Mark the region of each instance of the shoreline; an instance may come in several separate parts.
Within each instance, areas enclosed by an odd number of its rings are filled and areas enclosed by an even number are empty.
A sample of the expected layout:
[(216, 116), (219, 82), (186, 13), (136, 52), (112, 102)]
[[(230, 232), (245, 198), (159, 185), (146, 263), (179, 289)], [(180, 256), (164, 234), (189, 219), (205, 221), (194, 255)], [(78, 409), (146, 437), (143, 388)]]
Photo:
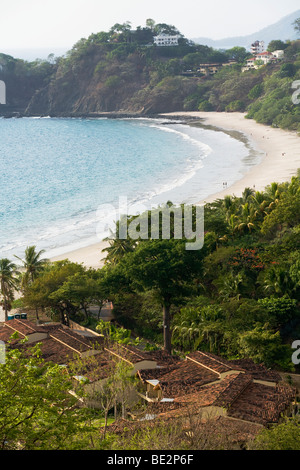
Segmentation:
[(228, 195), (240, 196), (246, 187), (254, 188), (257, 191), (261, 191), (273, 182), (288, 182), (297, 172), (300, 167), (300, 139), (296, 132), (271, 127), (258, 123), (251, 119), (245, 119), (246, 113), (191, 112), (178, 112), (162, 114), (163, 117), (176, 118), (193, 118), (193, 123), (197, 118), (202, 125), (218, 129), (220, 131), (235, 131), (244, 134), (253, 149), (263, 154), (263, 156), (260, 163), (251, 168), (244, 176), (222, 191), (210, 195), (204, 200), (199, 202), (199, 204), (208, 203)]
[[(230, 195), (240, 196), (246, 187), (253, 188), (257, 191), (261, 191), (273, 182), (288, 182), (297, 172), (300, 167), (300, 141), (297, 132), (268, 127), (253, 120), (245, 119), (246, 113), (195, 112), (177, 112), (156, 115), (156, 118), (182, 119), (187, 124), (199, 122), (203, 126), (223, 132), (235, 131), (244, 134), (252, 148), (263, 155), (261, 161), (249, 170), (246, 174), (222, 191), (207, 196), (205, 200), (199, 201), (199, 204), (211, 203), (217, 199)], [(52, 257), (51, 261), (67, 259), (73, 262), (82, 263), (85, 267), (99, 268), (104, 265), (105, 254), (100, 251), (107, 246), (109, 242), (99, 241), (99, 243), (67, 252), (59, 256)]]
[(82, 264), (86, 267), (96, 269), (103, 267), (105, 260), (105, 253), (102, 253), (102, 250), (108, 246), (109, 246), (109, 243), (103, 240), (98, 243), (84, 247), (69, 251), (60, 255), (56, 256), (50, 258), (50, 261), (59, 261), (67, 259), (72, 262)]

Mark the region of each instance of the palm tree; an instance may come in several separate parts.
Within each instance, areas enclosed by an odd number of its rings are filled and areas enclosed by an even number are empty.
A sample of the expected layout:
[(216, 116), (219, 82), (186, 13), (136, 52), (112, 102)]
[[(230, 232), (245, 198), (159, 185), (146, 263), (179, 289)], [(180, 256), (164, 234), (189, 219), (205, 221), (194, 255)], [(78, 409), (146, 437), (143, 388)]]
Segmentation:
[(107, 247), (102, 250), (102, 252), (106, 251), (108, 253), (105, 260), (105, 263), (117, 264), (126, 253), (133, 251), (133, 247), (132, 242), (128, 239), (121, 239), (117, 238), (113, 240), (108, 238), (104, 241), (108, 241), (110, 246)]
[(8, 312), (10, 309), (10, 304), (14, 297), (14, 292), (17, 288), (17, 280), (16, 275), (18, 274), (17, 270), (17, 266), (8, 259), (4, 258), (0, 260), (0, 290), (3, 300), (2, 304), (4, 308), (5, 316), (5, 321), (9, 320), (8, 319)]
[(254, 208), (250, 206), (248, 202), (246, 203), (241, 205), (241, 214), (238, 226), (238, 230), (239, 232), (243, 232), (247, 231), (250, 232), (256, 228), (254, 223), (255, 219), (255, 213)]
[[(33, 282), (40, 272), (44, 269), (46, 264), (49, 261), (46, 259), (42, 259), (41, 257), (45, 250), (36, 251), (36, 246), (28, 246), (25, 251), (25, 255), (24, 260), (15, 255), (15, 257), (21, 261), (25, 270), (23, 274), (21, 282), (22, 288), (24, 290)], [(38, 309), (36, 306), (36, 314), (37, 322), (39, 319), (38, 313)]]
[(281, 297), (286, 293), (290, 296), (292, 296), (292, 293), (295, 287), (295, 284), (290, 277), (288, 272), (285, 268), (281, 267), (273, 267), (265, 273), (264, 277), (260, 283), (264, 289), (268, 294), (274, 295), (277, 297)]
[[(122, 258), (126, 253), (133, 251), (136, 245), (136, 241), (129, 238), (124, 239), (120, 238), (119, 235), (120, 221), (117, 221), (115, 225), (116, 225), (115, 234), (110, 229), (111, 235), (103, 240), (109, 242), (109, 246), (103, 249), (102, 252), (107, 252), (107, 257), (106, 255), (105, 263), (117, 264)], [(131, 218), (127, 215), (127, 224)]]
[(266, 188), (265, 193), (267, 197), (270, 202), (270, 204), (275, 203), (273, 204), (277, 204), (279, 200), (281, 194), (284, 188), (277, 183), (275, 181), (268, 186)]
[(235, 196), (227, 195), (226, 195), (223, 200), (223, 206), (226, 214), (226, 218), (227, 220), (230, 219), (231, 215), (236, 213), (237, 209), (237, 199)]
[(230, 298), (239, 300), (242, 294), (240, 289), (243, 287), (245, 280), (244, 276), (241, 273), (235, 274), (233, 272), (229, 272), (225, 277), (223, 276), (217, 279), (212, 283), (218, 288), (218, 296), (226, 301)]
[(264, 218), (268, 213), (267, 208), (269, 204), (264, 193), (265, 192), (256, 191), (254, 195), (253, 195), (251, 199), (251, 203), (254, 208), (255, 212), (254, 214), (256, 219), (260, 222), (262, 222)]
[(175, 342), (179, 343), (180, 346), (186, 349), (196, 350), (201, 342), (202, 336), (202, 332), (199, 323), (194, 321), (190, 323), (189, 321), (183, 320), (180, 324), (176, 325), (173, 329), (172, 335)]
[(15, 257), (21, 261), (25, 270), (22, 282), (23, 287), (27, 286), (34, 281), (37, 276), (44, 268), (48, 260), (46, 259), (40, 259), (45, 250), (36, 251), (36, 246), (28, 246), (25, 251), (25, 255), (24, 260), (15, 255)]
[(254, 189), (248, 187), (246, 188), (245, 188), (242, 194), (242, 202), (247, 203), (252, 196), (253, 198), (254, 193), (255, 193)]

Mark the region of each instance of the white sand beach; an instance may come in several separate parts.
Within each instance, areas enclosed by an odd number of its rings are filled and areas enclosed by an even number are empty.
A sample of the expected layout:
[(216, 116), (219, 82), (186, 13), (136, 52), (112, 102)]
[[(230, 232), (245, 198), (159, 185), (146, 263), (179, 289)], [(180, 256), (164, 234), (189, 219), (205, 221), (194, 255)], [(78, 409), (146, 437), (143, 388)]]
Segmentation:
[(71, 251), (61, 255), (51, 258), (51, 261), (58, 261), (66, 259), (70, 260), (72, 262), (83, 264), (85, 267), (97, 269), (102, 267), (104, 264), (106, 253), (101, 251), (106, 247), (109, 246), (108, 242), (100, 241), (100, 242), (92, 245)]
[[(266, 186), (273, 182), (284, 182), (288, 181), (297, 173), (297, 169), (300, 168), (300, 139), (296, 132), (273, 128), (257, 123), (252, 120), (245, 119), (245, 114), (241, 113), (195, 112), (179, 112), (175, 113), (163, 114), (167, 117), (195, 117), (202, 120), (203, 124), (212, 126), (229, 131), (238, 131), (244, 134), (248, 139), (252, 147), (263, 154), (263, 158), (259, 164), (251, 168), (247, 174), (226, 189), (218, 193), (209, 195), (204, 201), (199, 201), (199, 203), (212, 202), (218, 198), (222, 198), (227, 194), (240, 196), (245, 188), (249, 187), (259, 191), (263, 190)], [(85, 266), (95, 268), (103, 267), (105, 255), (101, 250), (109, 244), (103, 241), (96, 244), (70, 252), (51, 259), (54, 261), (68, 258), (71, 261), (81, 263)]]
[(300, 168), (300, 139), (296, 132), (283, 130), (278, 128), (274, 128), (257, 123), (253, 120), (245, 119), (246, 114), (242, 113), (194, 112), (180, 112), (165, 114), (166, 117), (175, 116), (188, 116), (200, 118), (203, 124), (212, 126), (229, 131), (238, 131), (244, 134), (253, 148), (263, 153), (263, 157), (261, 162), (250, 170), (246, 175), (223, 191), (211, 195), (201, 202), (211, 202), (218, 198), (222, 198), (226, 195), (233, 195), (240, 196), (246, 187), (254, 188), (255, 190), (260, 191), (273, 182), (285, 182), (290, 180), (293, 176), (297, 174), (297, 169)]

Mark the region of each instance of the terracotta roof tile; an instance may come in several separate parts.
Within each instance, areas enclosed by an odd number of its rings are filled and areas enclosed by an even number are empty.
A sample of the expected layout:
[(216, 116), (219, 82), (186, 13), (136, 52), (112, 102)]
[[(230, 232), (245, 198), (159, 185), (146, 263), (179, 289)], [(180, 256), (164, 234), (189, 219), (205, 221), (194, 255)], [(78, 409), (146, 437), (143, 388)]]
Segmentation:
[[(54, 338), (47, 338), (40, 342), (41, 354), (42, 359), (46, 361), (50, 361), (59, 364), (66, 364), (74, 359), (75, 352), (68, 347), (62, 344), (57, 342)], [(26, 353), (29, 347), (32, 347), (34, 343), (30, 343), (29, 345), (25, 344), (15, 344), (14, 347), (15, 348), (22, 350)]]
[(17, 331), (20, 334), (25, 336), (38, 332), (44, 331), (43, 327), (34, 324), (33, 322), (26, 320), (13, 319), (8, 321), (4, 323), (4, 328), (8, 328), (13, 332)]
[(220, 374), (234, 370), (241, 370), (240, 368), (231, 362), (224, 359), (213, 354), (209, 353), (205, 353), (200, 351), (196, 351), (187, 355), (187, 359), (194, 361), (212, 371), (216, 373)]
[(159, 350), (155, 351), (147, 352), (147, 356), (153, 360), (157, 362), (158, 366), (165, 366), (163, 367), (169, 366), (174, 364), (178, 364), (181, 360), (177, 357), (175, 357), (167, 353), (166, 351), (162, 350)]
[(272, 382), (280, 382), (281, 378), (280, 374), (275, 371), (267, 369), (263, 364), (258, 364), (254, 363), (251, 359), (242, 359), (236, 360), (231, 361), (235, 366), (240, 367), (246, 371), (251, 374), (252, 378), (256, 380), (260, 380)]
[(274, 387), (256, 383), (252, 383), (231, 406), (229, 412), (229, 416), (250, 421), (257, 422), (263, 425), (270, 423), (274, 423), (278, 421), (281, 415), (286, 409), (295, 395), (295, 390), (287, 385), (284, 384)]
[[(13, 336), (14, 331), (11, 330), (13, 329), (6, 327), (8, 326), (4, 326), (0, 328), (0, 340), (6, 343), (9, 341), (10, 341), (12, 334)], [(12, 340), (12, 344), (14, 344), (18, 342), (20, 340)], [(24, 336), (22, 333), (22, 338), (23, 340)]]
[(62, 344), (79, 353), (89, 350), (92, 350), (93, 348), (88, 339), (78, 334), (74, 333), (70, 330), (66, 330), (63, 328), (59, 328), (49, 332), (49, 336)]
[(115, 343), (115, 344), (112, 343), (108, 345), (105, 348), (113, 354), (120, 357), (120, 358), (124, 359), (133, 364), (136, 364), (142, 361), (153, 361), (153, 360), (150, 353), (143, 351), (142, 351), (135, 347), (130, 345), (124, 345)]

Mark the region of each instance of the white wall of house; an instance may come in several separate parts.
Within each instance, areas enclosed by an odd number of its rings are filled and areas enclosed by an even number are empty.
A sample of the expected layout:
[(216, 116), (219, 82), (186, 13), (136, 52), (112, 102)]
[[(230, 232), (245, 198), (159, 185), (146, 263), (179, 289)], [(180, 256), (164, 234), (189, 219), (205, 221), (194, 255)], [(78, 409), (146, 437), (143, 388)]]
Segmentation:
[(178, 46), (178, 39), (181, 37), (178, 35), (172, 36), (164, 34), (160, 34), (162, 35), (155, 36), (154, 39), (154, 44), (161, 47), (172, 46)]

